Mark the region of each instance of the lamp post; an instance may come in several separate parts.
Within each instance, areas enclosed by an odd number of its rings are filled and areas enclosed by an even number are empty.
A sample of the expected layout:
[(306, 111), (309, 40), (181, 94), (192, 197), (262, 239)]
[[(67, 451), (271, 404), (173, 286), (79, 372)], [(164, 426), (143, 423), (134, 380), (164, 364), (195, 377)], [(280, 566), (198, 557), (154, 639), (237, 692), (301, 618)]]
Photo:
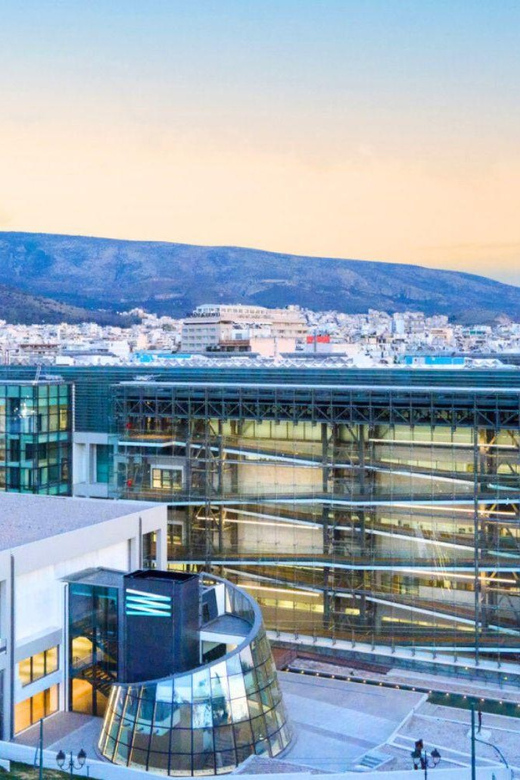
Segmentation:
[(74, 770), (81, 770), (85, 764), (87, 753), (82, 749), (80, 749), (75, 760), (72, 750), (70, 752), (70, 756), (67, 760), (67, 757), (63, 750), (60, 750), (56, 757), (56, 761), (59, 768), (62, 769), (65, 767), (70, 771), (71, 778), (74, 774)]
[(43, 718), (40, 719), (39, 728), (38, 755), (38, 776), (39, 780), (43, 780), (43, 734), (44, 722)]
[[(507, 769), (510, 769), (507, 761), (499, 748), (491, 743), (476, 737), (475, 722), (475, 708), (474, 704), (471, 704), (471, 774), (472, 780), (475, 780), (476, 776), (476, 742), (489, 746), (496, 752), (500, 759)], [(513, 770), (510, 770), (511, 774), (513, 778)]]
[(413, 766), (415, 770), (422, 769), (424, 770), (424, 778), (427, 780), (427, 772), (428, 768), (433, 768), (437, 766), (441, 759), (441, 754), (435, 747), (428, 753), (424, 747), (424, 744), (422, 739), (415, 741), (415, 749), (410, 753), (413, 761)]

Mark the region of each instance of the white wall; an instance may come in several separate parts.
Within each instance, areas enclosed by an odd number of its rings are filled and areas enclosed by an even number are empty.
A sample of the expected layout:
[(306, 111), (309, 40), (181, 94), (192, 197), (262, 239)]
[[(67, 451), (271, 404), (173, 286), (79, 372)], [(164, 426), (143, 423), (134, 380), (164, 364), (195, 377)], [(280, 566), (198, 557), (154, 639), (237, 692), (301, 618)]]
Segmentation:
[(96, 472), (97, 445), (105, 445), (110, 443), (108, 433), (96, 433), (74, 432), (73, 437), (73, 495), (81, 497), (108, 498), (108, 484), (95, 482)]
[[(63, 651), (61, 655), (60, 671), (21, 690), (16, 679), (15, 661), (61, 642), (64, 613), (64, 590), (63, 577), (88, 568), (105, 567), (127, 571), (138, 567), (139, 529), (145, 534), (156, 530), (158, 538), (157, 548), (158, 568), (167, 568), (166, 543), (167, 513), (166, 505), (154, 504), (144, 505), (131, 502), (117, 502), (122, 515), (94, 525), (83, 527), (31, 542), (21, 546), (0, 551), (0, 629), (7, 642), (5, 653), (0, 653), (0, 669), (5, 669), (4, 682), (4, 733), (9, 734), (11, 727), (11, 703), (61, 680), (63, 672)], [(11, 629), (11, 594), (12, 588), (11, 565), (14, 561), (15, 623), (14, 638)], [(55, 503), (57, 512), (61, 511), (65, 503), (72, 505), (79, 499), (45, 498)], [(93, 500), (90, 504), (93, 514), (102, 504)], [(11, 668), (13, 672), (14, 690), (11, 685)], [(64, 706), (62, 686), (60, 707)]]
[(18, 576), (16, 580), (15, 602), (16, 618), (16, 642), (24, 641), (31, 636), (61, 625), (63, 621), (63, 583), (59, 580), (68, 575), (88, 568), (103, 567), (128, 570), (128, 545), (126, 541), (80, 556)]

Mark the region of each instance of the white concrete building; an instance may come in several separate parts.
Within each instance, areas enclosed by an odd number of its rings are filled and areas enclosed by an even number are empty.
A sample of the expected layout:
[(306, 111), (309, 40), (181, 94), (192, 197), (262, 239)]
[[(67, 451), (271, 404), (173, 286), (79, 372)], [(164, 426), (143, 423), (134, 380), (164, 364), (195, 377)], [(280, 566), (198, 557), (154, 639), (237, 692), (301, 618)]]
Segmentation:
[(259, 336), (273, 338), (273, 344), (278, 340), (292, 339), (294, 341), (305, 338), (308, 330), (306, 322), (300, 310), (294, 307), (283, 309), (270, 309), (259, 306), (233, 305), (208, 305), (198, 306), (191, 316), (185, 319), (182, 328), (181, 347), (184, 352), (195, 353), (205, 352), (208, 347), (212, 348), (238, 340), (248, 340)]
[(0, 709), (3, 739), (7, 739), (57, 710), (68, 709), (70, 700), (66, 594), (67, 585), (64, 579), (82, 571), (102, 567), (126, 572), (141, 568), (144, 551), (153, 536), (156, 566), (166, 569), (166, 508), (158, 504), (123, 501), (101, 501), (6, 493), (0, 495)]

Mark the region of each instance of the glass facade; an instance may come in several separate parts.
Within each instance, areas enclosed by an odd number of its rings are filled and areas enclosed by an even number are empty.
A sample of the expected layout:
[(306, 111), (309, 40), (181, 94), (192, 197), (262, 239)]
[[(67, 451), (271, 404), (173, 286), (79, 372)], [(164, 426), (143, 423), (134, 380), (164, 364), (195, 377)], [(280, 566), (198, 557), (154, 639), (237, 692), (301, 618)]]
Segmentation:
[(250, 627), (246, 639), (238, 646), (213, 662), (190, 671), (159, 680), (127, 685), (117, 684), (113, 686), (98, 747), (104, 757), (115, 763), (149, 769), (159, 773), (175, 776), (210, 775), (230, 772), (250, 755), (277, 756), (289, 745), (291, 734), (277, 679), (275, 666), (258, 607), (249, 596), (230, 584), (225, 584), (226, 614), (238, 618)]
[(70, 710), (95, 715), (103, 715), (110, 692), (111, 685), (117, 679), (118, 667), (118, 589), (99, 585), (92, 585), (84, 583), (69, 583), (69, 642)]
[(72, 415), (72, 386), (66, 383), (41, 381), (28, 383), (12, 383), (0, 382), (0, 490), (16, 492), (55, 495), (70, 495), (72, 474)]
[(113, 460), (113, 447), (109, 445), (96, 444), (96, 466), (95, 483), (108, 483), (110, 479)]
[[(373, 647), (384, 645), (437, 652), (518, 661), (520, 614), (518, 510), (520, 505), (520, 372), (514, 370), (348, 369), (325, 367), (244, 367), (236, 364), (216, 367), (154, 367), (154, 381), (135, 384), (135, 367), (48, 367), (75, 386), (75, 426), (78, 431), (111, 433), (117, 443), (109, 470), (111, 496), (165, 501), (170, 505), (169, 556), (173, 567), (218, 568), (261, 600), (267, 628), (282, 632), (284, 640), (299, 636), (350, 640)], [(14, 385), (34, 378), (34, 367), (0, 366), (0, 377)], [(107, 472), (103, 453), (98, 467), (103, 480)]]
[[(418, 386), (421, 372), (415, 372), (413, 387), (403, 384), (412, 372), (386, 372), (388, 385), (344, 383), (313, 382), (309, 375), (299, 384), (267, 382), (140, 382), (114, 386), (117, 445), (118, 494), (126, 498), (160, 499), (171, 504), (177, 521), (183, 516), (182, 544), (171, 545), (169, 556), (173, 566), (216, 567), (258, 597), (268, 628), (282, 633), (285, 640), (304, 635), (408, 648), (515, 660), (520, 654), (520, 534), (517, 521), (520, 502), (520, 390), (505, 383), (503, 376), (487, 377), (470, 372), (455, 372), (445, 386)], [(154, 481), (154, 470), (169, 465), (182, 471), (182, 485)], [(506, 371), (510, 384), (517, 377)]]

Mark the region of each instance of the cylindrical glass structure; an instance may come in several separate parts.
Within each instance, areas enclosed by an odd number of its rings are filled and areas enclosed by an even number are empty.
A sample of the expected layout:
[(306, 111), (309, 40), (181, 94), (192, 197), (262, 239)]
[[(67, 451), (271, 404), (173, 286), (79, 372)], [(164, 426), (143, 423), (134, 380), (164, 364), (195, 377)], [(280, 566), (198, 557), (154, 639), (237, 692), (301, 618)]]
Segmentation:
[(167, 775), (184, 776), (228, 773), (251, 755), (277, 756), (284, 751), (291, 739), (291, 730), (283, 702), (269, 642), (266, 636), (259, 607), (250, 596), (228, 582), (211, 578), (225, 583), (226, 599), (226, 614), (246, 621), (251, 627), (243, 642), (221, 658), (184, 673), (161, 679), (134, 684), (115, 684), (112, 690), (98, 747), (104, 757), (118, 764), (143, 768)]

